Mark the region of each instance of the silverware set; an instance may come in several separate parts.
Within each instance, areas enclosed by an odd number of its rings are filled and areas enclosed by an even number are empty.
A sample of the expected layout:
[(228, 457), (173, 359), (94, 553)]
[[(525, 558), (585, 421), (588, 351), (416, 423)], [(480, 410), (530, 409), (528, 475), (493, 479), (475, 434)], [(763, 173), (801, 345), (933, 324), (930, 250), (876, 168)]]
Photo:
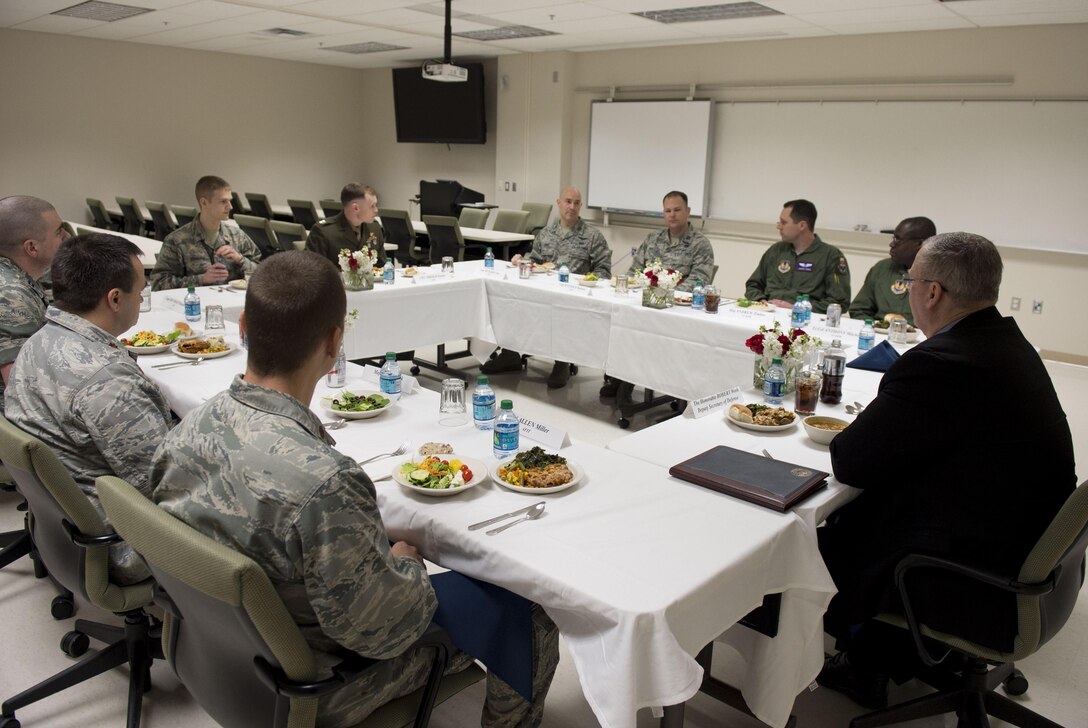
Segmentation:
[(853, 405), (847, 404), (845, 408), (848, 414), (852, 415), (856, 415), (861, 413), (865, 408), (860, 402), (855, 401)]
[(521, 522), (537, 519), (543, 515), (546, 505), (546, 501), (541, 501), (529, 506), (503, 514), (487, 520), (470, 525), (467, 530), (474, 531), (510, 518), (522, 516), (511, 522), (487, 531), (486, 535), (495, 535)]

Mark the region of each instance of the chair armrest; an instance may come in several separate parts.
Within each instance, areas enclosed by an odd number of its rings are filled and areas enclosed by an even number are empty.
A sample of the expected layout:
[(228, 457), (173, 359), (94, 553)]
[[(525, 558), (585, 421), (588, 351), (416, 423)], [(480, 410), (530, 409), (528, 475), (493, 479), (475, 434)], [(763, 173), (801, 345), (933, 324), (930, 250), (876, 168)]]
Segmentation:
[(123, 542), (123, 538), (115, 532), (112, 532), (98, 536), (89, 536), (82, 533), (77, 527), (70, 523), (67, 519), (62, 519), (62, 526), (68, 534), (72, 542), (84, 548), (94, 546), (100, 546)]

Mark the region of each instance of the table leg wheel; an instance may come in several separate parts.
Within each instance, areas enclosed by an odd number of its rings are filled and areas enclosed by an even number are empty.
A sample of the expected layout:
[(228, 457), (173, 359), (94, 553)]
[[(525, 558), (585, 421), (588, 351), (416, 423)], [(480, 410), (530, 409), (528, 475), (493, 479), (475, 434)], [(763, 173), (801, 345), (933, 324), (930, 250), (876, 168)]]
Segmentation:
[(578, 374), (578, 369), (577, 365), (571, 363), (570, 368), (570, 372), (573, 376)]
[(630, 422), (628, 419), (621, 417), (618, 421), (618, 426), (622, 429), (628, 429), (630, 426)]
[(670, 402), (669, 406), (674, 412), (679, 410), (680, 406), (680, 401), (675, 399)]
[(416, 366), (413, 365), (409, 370), (412, 375), (418, 375), (420, 372), (420, 367)]

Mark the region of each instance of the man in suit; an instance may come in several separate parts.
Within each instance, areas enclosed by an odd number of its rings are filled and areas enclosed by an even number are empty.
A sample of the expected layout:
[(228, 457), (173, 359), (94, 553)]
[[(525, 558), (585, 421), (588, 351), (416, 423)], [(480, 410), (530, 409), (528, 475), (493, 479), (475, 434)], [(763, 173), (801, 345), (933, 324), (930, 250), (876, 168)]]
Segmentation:
[[(947, 233), (926, 240), (909, 271), (910, 302), (915, 322), (928, 338), (904, 354), (884, 375), (876, 399), (830, 445), (835, 478), (863, 491), (856, 499), (834, 513), (819, 533), (820, 550), (839, 590), (825, 614), (825, 629), (837, 638), (842, 652), (828, 660), (817, 681), (872, 709), (886, 705), (888, 677), (900, 682), (910, 678), (918, 666), (908, 632), (870, 619), (880, 612), (900, 609), (894, 582), (894, 566), (908, 552), (941, 556), (1015, 577), (1024, 560), (1076, 484), (1073, 449), (1067, 421), (1042, 360), (1011, 318), (1002, 317), (995, 307), (1003, 264), (992, 242), (969, 233)], [(912, 601), (920, 619), (935, 628), (1009, 652), (1016, 630), (1015, 597), (944, 573), (919, 575), (911, 585)]]
[(320, 221), (313, 226), (306, 244), (306, 249), (320, 254), (339, 266), (338, 257), (341, 249), (357, 251), (367, 247), (376, 253), (376, 267), (384, 265), (386, 256), (384, 248), (385, 240), (383, 231), (375, 220), (378, 213), (378, 200), (376, 191), (368, 185), (349, 183), (342, 188), (341, 199), (343, 210), (337, 214)]

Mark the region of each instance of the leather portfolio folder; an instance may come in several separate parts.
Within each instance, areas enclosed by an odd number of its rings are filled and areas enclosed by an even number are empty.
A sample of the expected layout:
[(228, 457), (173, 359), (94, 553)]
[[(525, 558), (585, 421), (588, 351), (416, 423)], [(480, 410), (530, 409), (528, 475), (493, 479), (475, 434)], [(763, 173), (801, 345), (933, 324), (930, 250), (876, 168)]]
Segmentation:
[(814, 469), (754, 454), (726, 446), (718, 446), (670, 468), (670, 475), (766, 507), (783, 512), (825, 485), (828, 473)]

